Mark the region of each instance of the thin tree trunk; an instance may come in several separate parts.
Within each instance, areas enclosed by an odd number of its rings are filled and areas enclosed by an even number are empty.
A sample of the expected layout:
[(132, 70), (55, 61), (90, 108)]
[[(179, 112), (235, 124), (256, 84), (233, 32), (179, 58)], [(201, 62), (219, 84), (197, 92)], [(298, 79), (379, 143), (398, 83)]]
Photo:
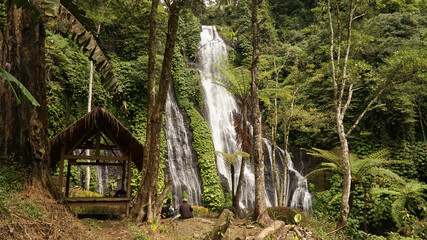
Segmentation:
[[(92, 60), (90, 62), (90, 70), (88, 96), (88, 114), (91, 110), (92, 100), (92, 92), (93, 80), (94, 68), (94, 64)], [(90, 179), (91, 177), (90, 166), (87, 166), (86, 169), (85, 189), (85, 190), (89, 191), (90, 189)], [(100, 33), (100, 29), (101, 25), (99, 24), (97, 28), (97, 35), (101, 34)], [(86, 150), (86, 155), (89, 156), (90, 154), (90, 150)], [(87, 162), (90, 162), (90, 160), (87, 160)]]
[[(90, 72), (89, 87), (88, 106), (88, 114), (91, 110), (92, 100), (92, 93), (93, 75), (93, 65), (94, 67), (93, 61), (90, 61)], [(91, 177), (90, 166), (86, 166), (86, 171), (85, 186), (85, 190), (89, 191), (90, 189), (90, 179)], [(87, 149), (86, 151), (86, 155), (89, 156), (90, 154), (90, 150)], [(90, 162), (90, 160), (87, 160), (87, 162)]]
[(157, 195), (157, 182), (159, 166), (162, 117), (164, 112), (171, 75), (171, 70), (175, 43), (178, 29), (179, 11), (180, 10), (178, 0), (171, 3), (169, 10), (168, 29), (165, 50), (160, 78), (159, 89), (158, 95), (154, 110), (151, 119), (147, 120), (151, 122), (151, 127), (149, 161), (143, 163), (147, 165), (142, 167), (146, 169), (146, 174), (144, 175), (139, 189), (137, 198), (135, 201), (135, 208), (133, 211), (134, 218), (139, 221), (143, 220), (150, 221), (155, 218), (154, 214), (153, 203)]
[(240, 208), (239, 205), (241, 193), (241, 191), (244, 179), (244, 174), (246, 162), (246, 160), (243, 156), (242, 159), (238, 182), (238, 183), (235, 196), (233, 203), (233, 207), (234, 206), (238, 209)]
[[(32, 167), (33, 176), (39, 178), (47, 176), (47, 169), (50, 165), (49, 158), (49, 152), (50, 150), (47, 139), (47, 114), (45, 80), (45, 32), (43, 25), (33, 20), (33, 13), (29, 10), (18, 9), (12, 0), (5, 1), (6, 12), (7, 16), (4, 34), (0, 34), (0, 65), (19, 80), (30, 92), (40, 104), (39, 108), (34, 106), (25, 99), (19, 90), (16, 90), (21, 100), (21, 104), (17, 105), (15, 97), (5, 79), (0, 79), (0, 166), (2, 161), (10, 161), (11, 158), (25, 166)], [(35, 6), (39, 6), (39, 1), (32, 1)]]
[(367, 216), (367, 200), (368, 188), (366, 183), (364, 181), (363, 185), (364, 191), (364, 205), (363, 218), (363, 222), (364, 230), (367, 234), (368, 233)]
[[(277, 202), (278, 206), (281, 206), (281, 194), (280, 190), (278, 173), (276, 163), (276, 149), (277, 145), (276, 141), (277, 135), (278, 117), (277, 100), (277, 92), (275, 93), (274, 102), (274, 121), (272, 129), (272, 157), (273, 173), (276, 191)], [(275, 55), (273, 55), (273, 60), (275, 72), (275, 86), (276, 92), (278, 89), (278, 85), (279, 73), (276, 69), (276, 64)]]
[(258, 0), (252, 0), (252, 25), (253, 37), (252, 42), (253, 48), (252, 67), (251, 71), (252, 75), (251, 96), (252, 106), (252, 115), (253, 137), (252, 143), (253, 147), (252, 154), (255, 164), (255, 203), (254, 216), (257, 221), (263, 225), (266, 226), (270, 224), (271, 220), (268, 215), (267, 211), (265, 187), (264, 168), (264, 160), (262, 138), (261, 113), (259, 107), (258, 89), (259, 79), (259, 56), (260, 52), (259, 47), (260, 40), (259, 35), (259, 26), (257, 14), (258, 12)]

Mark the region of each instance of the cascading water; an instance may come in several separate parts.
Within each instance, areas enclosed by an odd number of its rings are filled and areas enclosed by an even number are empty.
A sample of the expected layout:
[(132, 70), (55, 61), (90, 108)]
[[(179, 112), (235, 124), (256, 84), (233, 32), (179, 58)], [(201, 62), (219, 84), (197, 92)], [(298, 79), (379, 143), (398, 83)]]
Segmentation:
[[(306, 179), (294, 168), (294, 164), (289, 154), (290, 153), (286, 153), (288, 172), (287, 171), (286, 192), (286, 206), (291, 206), (289, 207), (295, 208), (302, 209), (306, 211), (311, 211), (312, 204), (311, 195), (308, 190), (308, 185)], [(282, 155), (285, 155), (284, 151), (281, 149), (279, 149)]]
[[(302, 209), (306, 211), (311, 211), (311, 195), (308, 190), (307, 180), (294, 168), (294, 164), (291, 157), (290, 157), (289, 153), (286, 153), (287, 161), (287, 170), (286, 193), (286, 205), (295, 208)], [(264, 142), (269, 156), (266, 160), (265, 163), (267, 170), (265, 174), (266, 184), (265, 182), (268, 203), (271, 206), (277, 206), (277, 195), (275, 189), (273, 173), (272, 159), (272, 155), (271, 142), (267, 139), (264, 138)], [(284, 160), (285, 154), (283, 149), (276, 147), (276, 159), (277, 157), (276, 166), (277, 170), (280, 174), (279, 182), (283, 181)]]
[[(223, 74), (218, 70), (217, 66), (222, 66), (223, 62), (227, 60), (227, 52), (225, 43), (218, 34), (217, 29), (213, 26), (202, 26), (201, 39), (198, 48), (199, 71), (204, 92), (205, 107), (208, 123), (211, 129), (214, 147), (216, 151), (232, 154), (237, 151), (236, 134), (234, 126), (233, 111), (239, 112), (238, 104), (232, 94), (228, 92), (225, 88), (213, 83), (224, 78)], [(249, 164), (245, 167), (245, 182), (242, 188), (242, 198), (240, 204), (247, 207), (253, 206), (254, 186), (254, 175)], [(217, 166), (219, 174), (226, 178), (231, 190), (233, 180), (236, 187), (239, 174), (240, 164), (236, 166), (235, 176), (231, 176), (230, 167), (224, 161), (221, 155), (217, 155)]]
[[(222, 65), (223, 61), (227, 61), (227, 52), (225, 43), (218, 34), (217, 29), (213, 26), (202, 26), (201, 39), (198, 46), (199, 72), (201, 77), (204, 94), (206, 117), (211, 130), (215, 150), (231, 154), (237, 151), (236, 134), (234, 127), (233, 111), (240, 112), (235, 99), (226, 89), (214, 83), (220, 79), (224, 79), (224, 77), (217, 67)], [(293, 207), (301, 208), (305, 210), (311, 210), (311, 196), (307, 190), (307, 184), (302, 175), (294, 169), (292, 161), (288, 155), (288, 166), (289, 172), (287, 180), (287, 205)], [(265, 161), (267, 170), (266, 173), (266, 198), (268, 206), (277, 206), (277, 199), (275, 190), (273, 177), (271, 145), (267, 139), (264, 139), (268, 155)], [(252, 164), (247, 164), (245, 168), (245, 180), (242, 189), (242, 197), (239, 204), (243, 207), (252, 207), (254, 204), (254, 172)], [(231, 176), (230, 169), (219, 154), (217, 158), (217, 166), (219, 174), (226, 178), (231, 189), (231, 182), (232, 180), (236, 187), (240, 169), (240, 162), (238, 162), (234, 176)], [(278, 159), (277, 164), (279, 171), (283, 172), (284, 163), (283, 159), (285, 155), (282, 149), (277, 148), (277, 155)]]
[(177, 104), (173, 90), (172, 83), (169, 88), (165, 110), (166, 118), (166, 126), (165, 130), (167, 142), (168, 158), (169, 159), (168, 164), (171, 177), (172, 175), (173, 183), (172, 194), (174, 203), (178, 203), (183, 199), (182, 194), (184, 190), (188, 195), (189, 201), (192, 205), (202, 205), (201, 183), (199, 170), (197, 169), (196, 158), (191, 148), (191, 136), (189, 136), (190, 131), (186, 128), (183, 115)]

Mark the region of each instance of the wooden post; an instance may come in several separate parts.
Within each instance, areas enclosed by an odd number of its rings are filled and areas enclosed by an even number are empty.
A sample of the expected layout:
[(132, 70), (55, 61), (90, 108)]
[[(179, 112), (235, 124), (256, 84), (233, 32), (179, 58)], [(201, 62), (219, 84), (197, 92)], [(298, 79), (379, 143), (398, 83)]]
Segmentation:
[(127, 187), (126, 180), (126, 167), (127, 163), (129, 160), (130, 159), (123, 161), (122, 168), (122, 187), (120, 187), (124, 190), (126, 190), (126, 185)]
[[(126, 197), (129, 198), (131, 197), (131, 185), (130, 187), (131, 181), (131, 174), (132, 174), (131, 170), (131, 166), (132, 156), (131, 147), (129, 147), (128, 161), (127, 169), (128, 167), (127, 182), (127, 186)], [(130, 202), (128, 201), (126, 205), (126, 216), (130, 216), (129, 215)]]
[(59, 178), (59, 188), (62, 195), (63, 192), (63, 175), (64, 161), (65, 149), (65, 145), (63, 145), (61, 146), (60, 161)]
[(71, 164), (72, 160), (68, 160), (67, 172), (66, 185), (66, 197), (69, 197), (69, 190), (70, 180), (71, 172), (70, 174), (71, 170)]
[[(99, 127), (96, 133), (96, 139), (95, 152), (95, 156), (100, 156), (100, 137), (101, 133)], [(96, 160), (97, 164), (99, 161), (100, 160)]]

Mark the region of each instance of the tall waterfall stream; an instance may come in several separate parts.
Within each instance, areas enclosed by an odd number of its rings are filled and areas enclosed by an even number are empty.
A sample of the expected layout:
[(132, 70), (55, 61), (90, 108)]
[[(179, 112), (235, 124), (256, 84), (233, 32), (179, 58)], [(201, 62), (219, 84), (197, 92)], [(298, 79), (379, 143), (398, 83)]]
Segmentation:
[[(226, 44), (221, 38), (214, 26), (202, 26), (201, 38), (198, 48), (198, 70), (201, 77), (205, 104), (204, 108), (205, 116), (211, 131), (215, 150), (231, 154), (238, 151), (234, 126), (233, 111), (239, 112), (239, 106), (234, 96), (221, 86), (214, 84), (215, 81), (224, 77), (218, 69), (227, 58)], [(191, 148), (191, 137), (184, 121), (184, 117), (176, 102), (172, 88), (169, 89), (166, 110), (166, 134), (168, 149), (168, 168), (174, 182), (173, 193), (174, 202), (179, 202), (182, 198), (182, 191), (186, 191), (188, 195), (190, 204), (197, 205), (202, 205), (200, 172), (196, 163), (197, 159)], [(307, 183), (301, 174), (294, 169), (290, 156), (286, 153), (288, 170), (288, 175), (286, 183), (287, 195), (287, 206), (301, 208), (305, 210), (311, 210), (311, 196), (307, 189)], [(277, 206), (277, 199), (273, 180), (272, 151), (270, 141), (264, 138), (266, 157), (265, 162), (266, 170), (265, 174), (266, 198), (268, 206)], [(242, 189), (242, 196), (239, 203), (243, 207), (254, 207), (255, 183), (253, 164), (245, 164), (245, 179)], [(236, 164), (234, 176), (231, 176), (230, 167), (224, 161), (221, 155), (217, 155), (217, 172), (228, 184), (231, 190), (231, 181), (237, 186), (240, 169), (240, 161)], [(278, 171), (283, 172), (285, 152), (277, 147), (276, 151)]]

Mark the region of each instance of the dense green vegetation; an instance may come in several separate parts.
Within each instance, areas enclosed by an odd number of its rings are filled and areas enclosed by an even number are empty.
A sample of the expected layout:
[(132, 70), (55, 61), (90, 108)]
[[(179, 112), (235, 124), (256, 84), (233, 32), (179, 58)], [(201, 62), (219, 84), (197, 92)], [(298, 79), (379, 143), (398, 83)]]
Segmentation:
[[(414, 238), (425, 238), (427, 208), (426, 204), (427, 162), (427, 30), (426, 1), (395, 0), (391, 1), (377, 0), (367, 5), (364, 14), (354, 22), (351, 52), (348, 72), (357, 89), (353, 95), (353, 99), (346, 116), (346, 128), (350, 127), (384, 82), (390, 83), (378, 100), (362, 119), (348, 139), (350, 151), (362, 159), (377, 151), (387, 148), (392, 152), (387, 159), (407, 161), (407, 163), (381, 166), (400, 175), (404, 182), (380, 181), (372, 175), (363, 176), (355, 186), (348, 231), (355, 238), (368, 238), (368, 234), (385, 234), (400, 228)], [(262, 106), (265, 135), (270, 137), (273, 124), (273, 93), (279, 92), (278, 109), (279, 120), (277, 142), (283, 144), (286, 125), (290, 120), (289, 145), (308, 149), (314, 147), (329, 150), (339, 145), (334, 123), (333, 92), (331, 87), (329, 49), (329, 30), (325, 13), (316, 0), (294, 1), (271, 0), (262, 2), (260, 14), (263, 22), (261, 26), (261, 88), (266, 94), (262, 96)], [(203, 107), (203, 97), (198, 73), (192, 66), (197, 60), (200, 24), (216, 25), (221, 35), (228, 42), (230, 64), (237, 67), (246, 67), (250, 64), (252, 55), (250, 13), (250, 1), (221, 1), (193, 12), (188, 7), (181, 15), (172, 71), (173, 84), (179, 105), (186, 113), (193, 133), (193, 148), (197, 154), (203, 185), (203, 199), (205, 206), (218, 211), (225, 206), (225, 198), (216, 171), (215, 157), (205, 154), (213, 151), (211, 134), (201, 114)], [(121, 98), (104, 90), (96, 73), (94, 81), (93, 105), (104, 105), (144, 143), (147, 121), (147, 57), (149, 1), (76, 1), (99, 28), (99, 39), (107, 51), (114, 68), (114, 73), (121, 83), (127, 107), (125, 112)], [(63, 30), (61, 22), (49, 22), (46, 41), (46, 70), (49, 119), (49, 137), (53, 136), (87, 112), (89, 68), (88, 57)], [(313, 216), (336, 221), (338, 214), (342, 189), (342, 175), (327, 175), (330, 185), (314, 188), (327, 190), (316, 193), (313, 205)], [(164, 46), (167, 17), (163, 7), (159, 7), (158, 45)], [(163, 185), (166, 148), (166, 142), (163, 134), (161, 149), (162, 161), (159, 177), (159, 190)], [(287, 119), (292, 93), (296, 86), (299, 90), (295, 97), (295, 117)], [(0, 212), (6, 211), (2, 204), (5, 200), (7, 186), (0, 186)], [(4, 6), (0, 2), (0, 29), (4, 26)], [(135, 188), (139, 185), (140, 177), (136, 173), (131, 185)], [(158, 68), (163, 57), (160, 49), (157, 54)], [(273, 88), (277, 75), (278, 89)], [(309, 178), (313, 183), (324, 182)]]

